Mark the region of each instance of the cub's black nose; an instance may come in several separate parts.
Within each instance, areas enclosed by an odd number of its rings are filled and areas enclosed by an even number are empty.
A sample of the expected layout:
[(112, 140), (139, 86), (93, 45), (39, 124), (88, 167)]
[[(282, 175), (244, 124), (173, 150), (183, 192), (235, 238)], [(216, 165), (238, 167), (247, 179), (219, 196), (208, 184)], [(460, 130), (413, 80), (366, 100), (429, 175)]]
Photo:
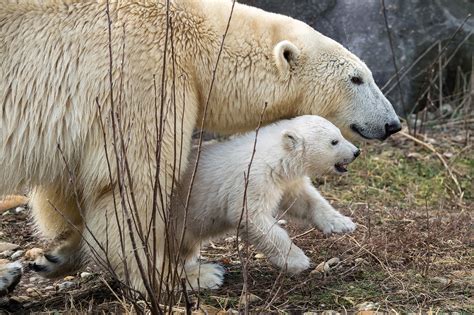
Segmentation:
[(385, 124), (385, 126), (386, 138), (387, 138), (391, 135), (395, 133), (396, 133), (401, 130), (401, 125), (399, 121), (395, 121), (390, 123)]
[(360, 149), (356, 149), (358, 150), (354, 152), (354, 158), (357, 158), (360, 154)]

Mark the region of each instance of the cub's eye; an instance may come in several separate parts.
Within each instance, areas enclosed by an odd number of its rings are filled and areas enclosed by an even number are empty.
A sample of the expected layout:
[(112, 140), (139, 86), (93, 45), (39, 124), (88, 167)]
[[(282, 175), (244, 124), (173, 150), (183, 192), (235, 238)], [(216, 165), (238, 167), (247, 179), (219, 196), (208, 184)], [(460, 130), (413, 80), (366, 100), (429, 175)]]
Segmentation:
[(332, 140), (331, 143), (334, 147), (336, 145), (340, 142), (337, 140)]
[(353, 76), (352, 78), (351, 76), (351, 82), (354, 84), (359, 85), (363, 84), (363, 81), (361, 77), (357, 76)]

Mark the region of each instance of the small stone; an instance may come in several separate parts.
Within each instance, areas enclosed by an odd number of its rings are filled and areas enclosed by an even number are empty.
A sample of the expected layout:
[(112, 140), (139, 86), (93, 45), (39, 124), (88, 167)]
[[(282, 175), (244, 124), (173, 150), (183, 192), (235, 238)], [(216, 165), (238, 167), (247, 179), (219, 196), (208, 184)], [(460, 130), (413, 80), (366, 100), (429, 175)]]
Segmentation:
[(326, 265), (326, 262), (322, 261), (324, 262), (319, 263), (315, 269), (310, 272), (310, 274), (313, 274), (324, 273), (328, 271), (329, 271), (330, 268)]
[(5, 233), (0, 231), (0, 237), (2, 237), (6, 234)]
[(12, 243), (4, 242), (0, 242), (0, 253), (3, 252), (8, 251), (6, 250), (11, 250), (11, 251), (15, 250), (19, 248), (19, 245), (14, 244)]
[(88, 272), (82, 272), (80, 275), (80, 277), (84, 279), (89, 278), (93, 276), (93, 274)]
[(446, 278), (440, 277), (436, 276), (438, 277), (434, 277), (430, 279), (433, 281), (439, 283), (443, 285), (446, 285), (450, 283), (450, 280)]
[(254, 257), (257, 259), (264, 259), (266, 256), (265, 255), (261, 253), (257, 253)]
[(43, 289), (47, 291), (55, 290), (55, 287), (53, 286), (48, 286)]
[(29, 280), (29, 282), (35, 282), (40, 278), (36, 277), (30, 277)]
[(24, 256), (24, 259), (29, 261), (33, 261), (34, 260), (39, 256), (43, 254), (43, 250), (40, 248), (33, 248), (28, 250), (27, 250)]
[(10, 301), (20, 304), (22, 304), (29, 301), (31, 298), (27, 296), (14, 296), (10, 298)]
[(443, 156), (449, 159), (453, 157), (455, 155), (451, 152), (445, 152), (444, 151)]
[(15, 260), (19, 258), (24, 255), (25, 251), (23, 250), (19, 250), (15, 252), (10, 256), (12, 260)]
[(284, 226), (287, 225), (287, 221), (283, 219), (279, 220), (277, 222), (280, 226)]
[(235, 236), (230, 236), (232, 237), (227, 237), (223, 240), (226, 240), (224, 241), (228, 243), (235, 242), (235, 238), (236, 240)]
[(0, 259), (0, 265), (6, 264), (10, 262), (9, 260), (5, 259)]
[(15, 208), (14, 212), (17, 214), (19, 214), (25, 211), (26, 209), (23, 207), (19, 207)]
[(67, 281), (71, 281), (75, 279), (75, 277), (73, 276), (68, 276), (64, 277), (64, 280)]
[(340, 259), (336, 257), (330, 259), (325, 263), (327, 264), (329, 268), (333, 268), (335, 266), (340, 263)]
[(59, 284), (58, 286), (58, 290), (60, 291), (72, 288), (75, 286), (75, 283), (71, 281), (66, 281), (64, 282)]
[(12, 250), (4, 250), (6, 251), (2, 251), (0, 254), (0, 257), (4, 258), (11, 257), (13, 255), (14, 251)]
[(363, 258), (359, 258), (361, 257), (357, 258), (356, 257), (355, 262), (357, 264), (368, 264), (368, 262)]
[(31, 293), (36, 292), (36, 290), (30, 287), (26, 289), (26, 292), (30, 294)]
[(369, 302), (364, 302), (357, 305), (356, 306), (357, 310), (362, 311), (370, 311), (375, 309), (378, 308), (378, 304), (377, 303)]
[(261, 298), (251, 293), (250, 294), (244, 295), (241, 296), (239, 304), (240, 303), (241, 305), (250, 304), (262, 300)]

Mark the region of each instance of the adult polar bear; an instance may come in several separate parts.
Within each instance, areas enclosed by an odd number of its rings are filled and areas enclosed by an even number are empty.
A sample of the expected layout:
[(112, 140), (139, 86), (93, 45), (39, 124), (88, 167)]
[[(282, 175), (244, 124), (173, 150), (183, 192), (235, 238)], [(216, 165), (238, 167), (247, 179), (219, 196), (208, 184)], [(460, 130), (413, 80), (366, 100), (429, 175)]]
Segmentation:
[[(77, 268), (82, 256), (81, 252), (92, 246), (94, 253), (103, 258), (103, 248), (107, 249), (107, 261), (119, 276), (124, 277), (124, 262), (131, 271), (131, 286), (144, 289), (136, 261), (137, 257), (144, 261), (145, 253), (141, 248), (134, 251), (129, 233), (120, 234), (113, 205), (135, 205), (142, 228), (149, 227), (153, 201), (162, 210), (163, 206), (157, 195), (170, 196), (174, 177), (185, 168), (193, 129), (201, 119), (208, 102), (205, 130), (228, 134), (256, 128), (264, 103), (268, 104), (263, 123), (302, 114), (317, 114), (327, 118), (339, 127), (346, 136), (370, 139), (384, 139), (400, 129), (400, 123), (392, 107), (375, 84), (370, 71), (359, 59), (336, 42), (322, 35), (304, 23), (285, 16), (270, 13), (236, 3), (215, 76), (211, 97), (207, 99), (219, 50), (233, 4), (231, 0), (174, 0), (169, 7), (155, 0), (132, 0), (110, 1), (111, 36), (109, 41), (106, 1), (52, 0), (0, 0), (0, 97), (2, 104), (0, 115), (0, 194), (13, 193), (25, 184), (34, 187), (31, 202), (34, 219), (40, 233), (54, 244), (34, 265), (44, 276), (54, 277)], [(160, 212), (157, 218), (156, 237), (147, 238), (161, 267), (165, 257), (165, 234)], [(127, 155), (129, 173), (122, 174), (127, 180), (119, 181), (123, 158), (114, 159), (114, 143), (118, 143), (118, 155)], [(188, 276), (194, 284), (199, 273), (189, 265)], [(160, 182), (158, 194), (153, 194), (155, 173)], [(115, 61), (109, 69), (109, 45)], [(201, 279), (214, 271), (202, 268)], [(122, 147), (117, 135), (121, 132), (125, 140)], [(102, 116), (98, 115), (97, 99), (102, 106)], [(111, 93), (108, 72), (115, 90)], [(127, 197), (119, 198), (119, 187)], [(111, 115), (112, 98), (116, 115)], [(161, 112), (157, 100), (166, 106)], [(111, 122), (119, 115), (114, 129)], [(136, 225), (133, 232), (138, 242)]]

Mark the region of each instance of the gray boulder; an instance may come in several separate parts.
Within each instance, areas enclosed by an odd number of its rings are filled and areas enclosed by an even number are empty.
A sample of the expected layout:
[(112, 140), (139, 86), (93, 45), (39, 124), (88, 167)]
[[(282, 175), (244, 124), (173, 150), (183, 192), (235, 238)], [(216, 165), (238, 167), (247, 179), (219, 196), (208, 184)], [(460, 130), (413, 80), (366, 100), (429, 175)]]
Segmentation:
[[(452, 94), (456, 88), (456, 77), (459, 71), (465, 74), (472, 72), (472, 52), (474, 45), (474, 19), (470, 18), (457, 33), (456, 32), (468, 15), (474, 12), (474, 0), (385, 0), (385, 9), (393, 43), (395, 58), (401, 80), (401, 89), (397, 84), (391, 50), (383, 13), (381, 0), (289, 0), (285, 1), (267, 0), (243, 0), (239, 2), (259, 7), (268, 11), (288, 15), (304, 21), (322, 33), (338, 41), (365, 61), (373, 73), (376, 81), (380, 85), (400, 115), (425, 106), (428, 86), (432, 86), (430, 97), (436, 101), (431, 103), (438, 107), (438, 81), (436, 77), (439, 72), (439, 42), (442, 48), (448, 44), (442, 55), (442, 85), (443, 95)], [(450, 59), (450, 63), (445, 64)]]

